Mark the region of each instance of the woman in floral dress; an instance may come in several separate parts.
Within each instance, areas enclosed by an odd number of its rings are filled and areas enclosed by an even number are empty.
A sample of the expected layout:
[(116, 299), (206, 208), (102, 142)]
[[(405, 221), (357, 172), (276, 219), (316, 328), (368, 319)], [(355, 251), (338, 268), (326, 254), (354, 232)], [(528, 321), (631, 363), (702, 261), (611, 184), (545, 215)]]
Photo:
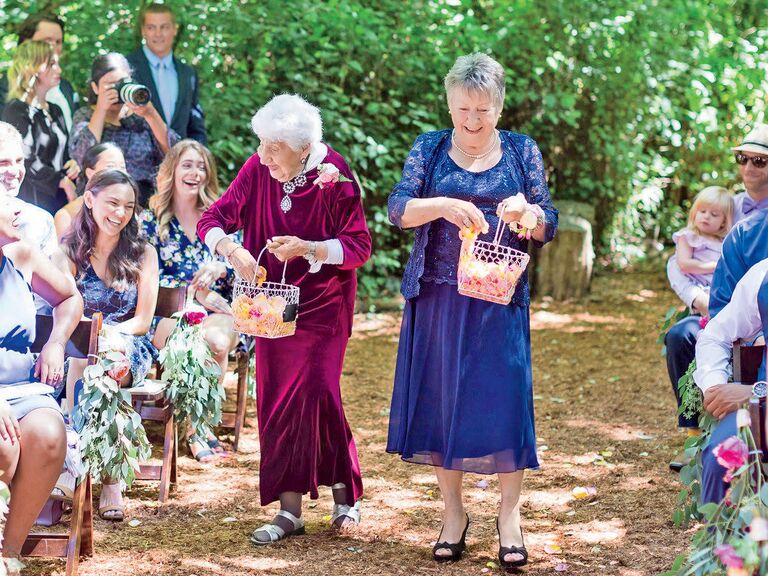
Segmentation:
[[(204, 335), (221, 369), (220, 382), (222, 386), (227, 367), (229, 353), (237, 344), (231, 315), (220, 313), (228, 310), (227, 300), (231, 299), (233, 272), (219, 256), (214, 257), (196, 234), (196, 227), (204, 211), (220, 196), (213, 157), (205, 147), (194, 140), (188, 139), (180, 142), (171, 149), (158, 170), (157, 192), (149, 201), (150, 208), (140, 215), (140, 224), (147, 240), (156, 249), (160, 265), (160, 286), (175, 287), (189, 284), (195, 292), (196, 300), (210, 312), (203, 323)], [(216, 458), (215, 452), (224, 453), (213, 433), (205, 441), (193, 434), (190, 426), (188, 439), (191, 453), (202, 463)], [(156, 317), (153, 321), (153, 344), (161, 349), (175, 325), (175, 320)]]

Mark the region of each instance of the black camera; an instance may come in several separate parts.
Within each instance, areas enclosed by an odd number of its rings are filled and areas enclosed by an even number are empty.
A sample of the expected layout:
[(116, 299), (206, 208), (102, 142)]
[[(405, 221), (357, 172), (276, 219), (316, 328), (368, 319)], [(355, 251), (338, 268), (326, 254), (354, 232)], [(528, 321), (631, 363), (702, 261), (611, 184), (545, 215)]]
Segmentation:
[(149, 103), (151, 97), (151, 93), (148, 87), (136, 82), (129, 78), (124, 78), (117, 83), (114, 87), (118, 94), (118, 101), (124, 103), (129, 103), (134, 105), (143, 106)]

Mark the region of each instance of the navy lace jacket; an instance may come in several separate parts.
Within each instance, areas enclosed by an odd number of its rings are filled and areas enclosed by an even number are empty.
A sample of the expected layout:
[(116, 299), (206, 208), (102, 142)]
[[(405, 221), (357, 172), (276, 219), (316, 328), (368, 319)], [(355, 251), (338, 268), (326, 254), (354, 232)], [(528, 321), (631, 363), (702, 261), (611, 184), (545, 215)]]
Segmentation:
[[(507, 131), (499, 131), (503, 153), (501, 161), (511, 176), (510, 180), (520, 182), (523, 189), (512, 191), (507, 197), (521, 191), (529, 203), (540, 205), (545, 215), (545, 237), (543, 242), (533, 241), (537, 246), (553, 240), (558, 222), (558, 212), (554, 207), (549, 193), (541, 154), (534, 140), (527, 136)], [(426, 198), (438, 196), (433, 183), (434, 171), (440, 160), (449, 153), (451, 129), (421, 134), (416, 140), (405, 163), (401, 180), (394, 188), (388, 199), (389, 221), (402, 229), (402, 219), (407, 202), (414, 198)], [(431, 223), (426, 223), (416, 228), (410, 257), (406, 265), (401, 287), (401, 292), (407, 300), (419, 295), (420, 281), (424, 273), (426, 248), (429, 241)], [(512, 305), (528, 306), (530, 302), (527, 272), (521, 279), (513, 296)], [(509, 246), (527, 253), (528, 241), (518, 239), (516, 235), (507, 234)], [(456, 283), (456, 278), (435, 278), (439, 282)], [(450, 246), (436, 246), (433, 251), (456, 250)], [(456, 233), (455, 242), (460, 242)]]

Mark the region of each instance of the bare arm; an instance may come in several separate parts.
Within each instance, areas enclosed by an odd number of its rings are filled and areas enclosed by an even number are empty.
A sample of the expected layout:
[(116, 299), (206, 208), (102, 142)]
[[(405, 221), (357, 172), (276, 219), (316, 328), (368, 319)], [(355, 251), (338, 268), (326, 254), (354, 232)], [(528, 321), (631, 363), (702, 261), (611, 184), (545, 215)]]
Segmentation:
[(471, 227), (487, 233), (488, 225), (482, 212), (470, 202), (446, 197), (438, 197), (436, 198), (412, 198), (407, 203), (401, 220), (402, 228), (413, 228), (443, 217), (460, 228)]
[(683, 273), (690, 274), (707, 274), (714, 273), (717, 263), (715, 262), (704, 262), (698, 261), (693, 258), (693, 249), (690, 245), (685, 237), (680, 237), (677, 244), (676, 250), (677, 262), (680, 269)]
[(121, 333), (136, 335), (144, 335), (149, 330), (155, 311), (159, 286), (159, 265), (156, 251), (151, 245), (147, 244), (144, 254), (144, 259), (138, 286), (138, 294), (136, 311), (133, 317), (112, 327)]

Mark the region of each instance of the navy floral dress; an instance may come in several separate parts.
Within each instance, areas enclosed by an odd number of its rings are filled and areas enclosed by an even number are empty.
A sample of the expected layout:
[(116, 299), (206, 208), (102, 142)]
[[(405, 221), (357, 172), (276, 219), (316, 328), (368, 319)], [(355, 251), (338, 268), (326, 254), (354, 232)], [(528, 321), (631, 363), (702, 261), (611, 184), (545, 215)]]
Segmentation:
[[(103, 323), (107, 325), (115, 325), (133, 317), (136, 310), (138, 291), (136, 284), (132, 284), (126, 291), (120, 292), (106, 285), (90, 265), (77, 279), (77, 285), (84, 302), (84, 314), (89, 317), (98, 312), (103, 313)], [(159, 358), (159, 352), (152, 343), (150, 334), (138, 336), (126, 334), (119, 334), (131, 364), (131, 370), (134, 386), (144, 380), (154, 362)]]
[[(193, 242), (187, 237), (175, 215), (169, 223), (168, 234), (166, 240), (161, 240), (157, 228), (158, 224), (155, 213), (150, 209), (146, 209), (139, 215), (139, 222), (146, 240), (156, 249), (158, 255), (160, 270), (159, 286), (172, 288), (182, 286), (191, 281), (197, 271), (204, 265), (212, 261), (218, 261), (224, 263), (224, 259), (218, 256), (213, 256), (203, 242), (196, 236)], [(230, 302), (234, 277), (234, 270), (228, 266), (227, 276), (216, 281), (211, 288)], [(232, 237), (235, 242), (242, 243), (238, 233)]]

